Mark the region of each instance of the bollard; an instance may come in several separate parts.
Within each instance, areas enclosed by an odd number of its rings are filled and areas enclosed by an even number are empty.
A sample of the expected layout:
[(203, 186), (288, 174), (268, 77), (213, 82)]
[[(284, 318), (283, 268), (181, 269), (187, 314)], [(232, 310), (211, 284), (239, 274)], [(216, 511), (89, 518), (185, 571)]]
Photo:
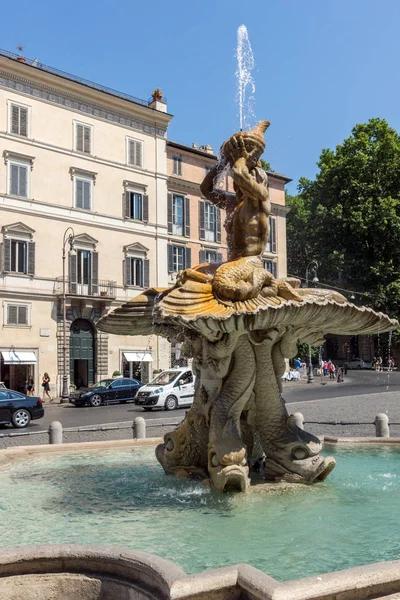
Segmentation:
[(304, 428), (304, 418), (301, 412), (296, 412), (291, 415), (290, 415), (289, 419), (290, 425), (294, 425), (303, 430)]
[(63, 442), (63, 428), (61, 422), (57, 421), (54, 421), (50, 423), (48, 431), (49, 437), (49, 444), (62, 444)]
[(380, 414), (376, 415), (375, 421), (376, 433), (376, 437), (381, 437), (388, 438), (390, 437), (389, 424), (389, 420), (388, 416), (384, 413), (378, 413)]
[(134, 419), (133, 426), (133, 435), (134, 439), (142, 439), (146, 438), (146, 422), (144, 418), (142, 417), (137, 417)]

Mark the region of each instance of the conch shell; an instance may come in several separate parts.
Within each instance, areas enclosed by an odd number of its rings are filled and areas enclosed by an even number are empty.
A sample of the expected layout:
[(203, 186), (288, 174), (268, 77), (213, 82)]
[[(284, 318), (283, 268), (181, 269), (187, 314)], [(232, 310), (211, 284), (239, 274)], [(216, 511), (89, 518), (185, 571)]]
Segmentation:
[(255, 147), (259, 149), (259, 155), (261, 156), (265, 149), (265, 145), (264, 134), (270, 125), (269, 120), (262, 120), (252, 130), (246, 131), (241, 131), (236, 133), (223, 144), (221, 148), (221, 155), (225, 157), (229, 162), (232, 156), (233, 150), (237, 148), (238, 144), (238, 139), (242, 138), (244, 142), (245, 148), (248, 152), (252, 151)]

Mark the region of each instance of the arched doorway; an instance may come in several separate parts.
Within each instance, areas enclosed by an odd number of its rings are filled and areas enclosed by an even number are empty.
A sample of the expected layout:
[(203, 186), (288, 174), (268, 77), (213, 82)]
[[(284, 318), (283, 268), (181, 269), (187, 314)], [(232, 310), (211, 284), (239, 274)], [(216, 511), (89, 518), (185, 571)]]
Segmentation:
[(94, 349), (94, 330), (92, 325), (88, 320), (82, 319), (77, 319), (71, 324), (70, 347), (70, 378), (71, 384), (75, 384), (76, 388), (85, 387), (94, 383), (94, 358), (95, 354)]

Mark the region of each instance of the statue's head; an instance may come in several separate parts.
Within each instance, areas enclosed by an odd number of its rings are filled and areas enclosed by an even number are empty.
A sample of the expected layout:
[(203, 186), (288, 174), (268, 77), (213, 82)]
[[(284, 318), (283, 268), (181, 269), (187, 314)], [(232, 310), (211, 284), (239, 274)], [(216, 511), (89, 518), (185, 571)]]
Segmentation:
[(242, 139), (244, 143), (245, 150), (249, 153), (254, 151), (251, 161), (253, 163), (247, 167), (253, 168), (265, 150), (265, 145), (264, 134), (271, 123), (267, 120), (259, 122), (251, 131), (241, 131), (236, 133), (223, 143), (220, 153), (223, 158), (232, 166), (240, 155), (240, 151), (238, 149), (240, 146), (239, 140)]

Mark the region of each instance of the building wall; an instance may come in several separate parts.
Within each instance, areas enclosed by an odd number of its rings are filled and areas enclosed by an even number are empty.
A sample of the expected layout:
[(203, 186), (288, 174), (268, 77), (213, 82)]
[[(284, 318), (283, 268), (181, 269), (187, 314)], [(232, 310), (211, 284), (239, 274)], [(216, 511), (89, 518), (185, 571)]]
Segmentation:
[[(82, 292), (75, 296), (67, 294), (68, 343), (71, 318), (85, 318), (94, 325), (103, 312), (139, 293), (143, 287), (127, 286), (124, 277), (125, 247), (138, 244), (145, 259), (149, 261), (149, 286), (167, 286), (166, 266), (167, 224), (166, 197), (167, 193), (166, 132), (170, 117), (162, 106), (159, 110), (108, 94), (76, 82), (0, 56), (0, 153), (4, 159), (0, 164), (0, 223), (3, 252), (0, 280), (2, 336), (1, 349), (32, 349), (38, 357), (35, 369), (36, 390), (40, 390), (40, 375), (46, 370), (59, 392), (62, 369), (62, 259), (63, 237), (68, 227), (72, 227), (76, 239), (75, 248), (89, 249), (98, 253), (98, 280), (105, 286), (111, 281), (113, 292), (91, 298)], [(150, 369), (169, 367), (169, 344), (152, 336), (106, 336), (102, 334), (96, 341), (96, 379), (121, 369), (122, 351), (149, 350), (154, 359)], [(35, 242), (35, 267), (33, 275), (6, 273), (4, 269), (4, 242), (7, 237), (28, 240)], [(128, 219), (125, 212), (125, 190), (139, 191), (148, 197), (148, 221)], [(13, 161), (29, 165), (27, 197), (10, 193), (10, 165)], [(29, 326), (5, 326), (4, 311), (9, 301), (29, 306)], [(75, 207), (75, 176), (82, 176), (92, 181), (92, 205), (89, 211)], [(26, 136), (11, 133), (10, 112), (12, 103), (28, 109), (28, 128)], [(76, 123), (90, 126), (92, 134), (91, 154), (77, 151), (75, 141)], [(130, 138), (142, 142), (143, 158), (141, 167), (128, 164), (127, 142)], [(66, 243), (66, 275), (68, 279), (68, 251), (70, 246)], [(28, 238), (21, 237), (24, 227), (29, 231)]]

